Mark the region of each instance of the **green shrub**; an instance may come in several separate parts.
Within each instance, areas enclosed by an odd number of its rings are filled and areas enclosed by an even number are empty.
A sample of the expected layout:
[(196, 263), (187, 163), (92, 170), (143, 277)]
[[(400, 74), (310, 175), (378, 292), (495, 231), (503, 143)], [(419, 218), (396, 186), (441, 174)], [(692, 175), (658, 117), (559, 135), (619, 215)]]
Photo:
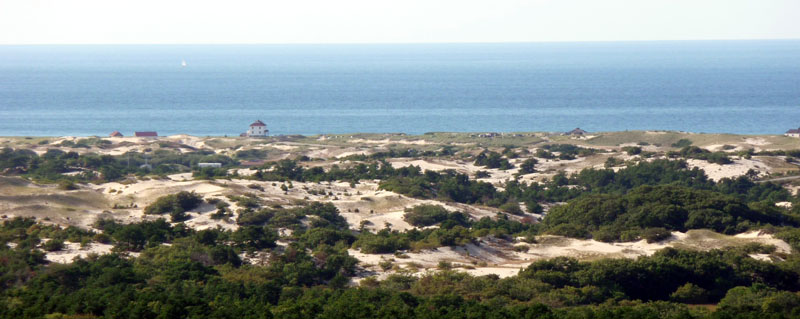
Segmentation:
[(517, 252), (525, 252), (529, 251), (530, 247), (526, 245), (516, 245), (518, 246), (513, 246), (513, 250)]
[(555, 235), (557, 235), (574, 238), (588, 238), (589, 234), (585, 227), (579, 225), (569, 224), (561, 224), (556, 226), (549, 229), (548, 233)]
[(248, 188), (258, 190), (263, 192), (264, 190), (264, 189), (261, 185), (253, 183), (254, 184), (248, 184), (247, 186)]
[(72, 181), (68, 180), (62, 180), (59, 184), (58, 188), (62, 190), (74, 190), (78, 189), (77, 185)]
[(253, 209), (256, 208), (261, 207), (261, 202), (255, 195), (248, 194), (241, 196), (229, 195), (228, 198), (235, 203), (240, 207)]
[(383, 261), (379, 262), (379, 266), (383, 271), (387, 271), (391, 269), (394, 265), (394, 263), (390, 260), (381, 260)]
[(642, 153), (642, 148), (640, 147), (627, 146), (622, 148), (622, 151), (626, 152), (629, 155), (637, 155), (641, 153)]
[(538, 202), (534, 201), (527, 201), (525, 203), (528, 213), (535, 214), (542, 214), (544, 210), (544, 206), (543, 208)]
[(697, 304), (703, 304), (709, 302), (708, 293), (706, 290), (691, 283), (686, 283), (685, 285), (678, 287), (676, 291), (670, 294), (670, 299), (676, 302), (688, 303)]
[(544, 149), (537, 149), (535, 153), (534, 154), (535, 157), (549, 159), (553, 159), (557, 157), (552, 153), (551, 152)]
[(675, 148), (682, 148), (690, 146), (692, 143), (693, 142), (687, 139), (681, 139), (676, 142), (670, 145)]
[(275, 242), (279, 237), (277, 231), (269, 228), (257, 226), (242, 226), (231, 234), (231, 239), (237, 247), (255, 249), (257, 250), (276, 246)]
[(707, 150), (694, 146), (687, 146), (676, 152), (674, 151), (668, 152), (667, 156), (674, 157), (680, 156), (680, 157), (704, 160), (713, 163), (723, 165), (732, 163), (733, 161), (729, 158), (727, 153), (723, 152), (711, 152)]
[(42, 248), (47, 251), (53, 252), (54, 251), (58, 251), (62, 250), (65, 246), (63, 240), (57, 239), (51, 239), (42, 245)]
[(659, 227), (654, 228), (650, 228), (644, 229), (641, 233), (641, 237), (645, 239), (649, 243), (659, 242), (668, 238), (671, 236), (671, 232), (665, 228)]
[(144, 214), (161, 214), (170, 213), (175, 219), (176, 215), (179, 219), (182, 214), (189, 210), (194, 209), (203, 202), (202, 196), (192, 192), (182, 191), (178, 193), (159, 197), (156, 201), (144, 208)]
[(449, 213), (445, 208), (439, 205), (419, 205), (405, 210), (404, 219), (410, 224), (419, 227), (434, 225), (445, 220)]
[(171, 222), (175, 223), (184, 221), (190, 218), (189, 217), (183, 210), (175, 210), (169, 213), (171, 220)]
[(94, 234), (93, 240), (96, 242), (100, 243), (107, 244), (111, 242), (111, 240), (110, 236), (104, 233), (99, 233), (95, 235)]
[(483, 178), (487, 178), (491, 177), (490, 173), (486, 171), (480, 170), (478, 171), (476, 171), (475, 176), (476, 179)]
[(499, 153), (489, 151), (485, 151), (476, 156), (474, 164), (477, 166), (484, 166), (490, 168), (505, 170), (510, 169), (514, 167), (507, 159), (502, 157)]
[(410, 245), (408, 238), (396, 232), (391, 232), (384, 230), (382, 230), (376, 234), (365, 232), (360, 235), (358, 240), (353, 243), (353, 248), (360, 248), (362, 253), (374, 254), (393, 253), (398, 250), (407, 249), (411, 246)]
[[(701, 190), (675, 185), (660, 185), (656, 186), (640, 186), (623, 195), (600, 194), (596, 195), (585, 195), (570, 201), (565, 205), (553, 207), (545, 217), (543, 223), (546, 229), (552, 229), (566, 224), (572, 227), (555, 230), (560, 234), (567, 233), (581, 229), (592, 232), (608, 227), (617, 230), (621, 241), (636, 240), (642, 229), (660, 227), (664, 230), (654, 229), (648, 231), (648, 236), (652, 241), (667, 235), (667, 231), (685, 231), (689, 229), (711, 229), (717, 232), (731, 234), (745, 231), (758, 224), (771, 224), (776, 226), (797, 225), (798, 221), (792, 216), (769, 205), (761, 205), (756, 202), (749, 205), (736, 197), (709, 190)], [(608, 238), (614, 237), (608, 234), (599, 234)], [(583, 234), (576, 236), (582, 238)]]
[(605, 169), (606, 168), (610, 168), (623, 165), (625, 163), (623, 160), (613, 157), (608, 157), (604, 164)]
[(518, 202), (514, 201), (509, 201), (499, 207), (500, 210), (507, 213), (514, 215), (522, 215), (524, 214)]
[(620, 234), (619, 229), (615, 229), (610, 227), (604, 227), (591, 233), (592, 239), (603, 242), (614, 242), (620, 240)]
[(530, 174), (535, 172), (535, 165), (539, 162), (534, 158), (528, 158), (530, 159), (526, 159), (520, 166), (519, 173), (522, 174)]

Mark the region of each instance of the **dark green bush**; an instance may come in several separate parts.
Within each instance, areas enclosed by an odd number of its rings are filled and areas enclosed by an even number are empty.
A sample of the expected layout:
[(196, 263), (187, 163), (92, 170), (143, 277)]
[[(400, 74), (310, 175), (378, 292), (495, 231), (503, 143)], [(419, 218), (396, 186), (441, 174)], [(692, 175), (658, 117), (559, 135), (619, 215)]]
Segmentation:
[(524, 214), (518, 202), (514, 201), (510, 201), (500, 206), (499, 209), (504, 212), (514, 215), (522, 215)]
[(202, 196), (193, 192), (182, 191), (178, 193), (159, 197), (156, 201), (144, 208), (144, 214), (162, 214), (169, 213), (174, 222), (185, 220), (186, 216), (185, 212), (195, 208), (203, 202)]
[(665, 228), (659, 227), (652, 228), (647, 228), (641, 231), (641, 237), (647, 241), (648, 243), (652, 243), (659, 242), (668, 238), (671, 236), (671, 232)]
[(65, 246), (63, 241), (59, 239), (51, 239), (42, 245), (43, 249), (50, 252), (62, 250)]
[(445, 220), (449, 213), (445, 208), (439, 205), (426, 205), (420, 205), (407, 209), (404, 215), (404, 219), (410, 224), (419, 227), (434, 225)]
[(485, 151), (476, 156), (474, 164), (477, 166), (484, 166), (488, 168), (505, 170), (510, 169), (514, 167), (508, 160), (507, 158), (503, 158), (501, 154), (494, 152), (489, 151)]
[(523, 162), (520, 166), (519, 173), (522, 174), (530, 174), (535, 172), (535, 165), (536, 165), (538, 161), (534, 158), (530, 158), (523, 161)]
[(687, 139), (681, 139), (676, 142), (670, 145), (675, 148), (684, 148), (690, 146), (692, 143), (693, 142)]

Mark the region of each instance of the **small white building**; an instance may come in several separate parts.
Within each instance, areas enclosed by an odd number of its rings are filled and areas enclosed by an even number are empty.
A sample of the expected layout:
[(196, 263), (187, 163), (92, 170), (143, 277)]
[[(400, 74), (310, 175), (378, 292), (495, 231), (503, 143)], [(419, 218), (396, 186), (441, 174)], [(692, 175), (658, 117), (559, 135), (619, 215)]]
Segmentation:
[(223, 164), (219, 163), (199, 163), (196, 165), (200, 168), (221, 168)]
[(266, 125), (262, 121), (258, 120), (251, 124), (250, 125), (249, 129), (246, 134), (249, 137), (264, 137), (268, 136), (269, 132)]
[(787, 131), (784, 135), (790, 137), (796, 137), (800, 138), (800, 128), (796, 129), (791, 129)]

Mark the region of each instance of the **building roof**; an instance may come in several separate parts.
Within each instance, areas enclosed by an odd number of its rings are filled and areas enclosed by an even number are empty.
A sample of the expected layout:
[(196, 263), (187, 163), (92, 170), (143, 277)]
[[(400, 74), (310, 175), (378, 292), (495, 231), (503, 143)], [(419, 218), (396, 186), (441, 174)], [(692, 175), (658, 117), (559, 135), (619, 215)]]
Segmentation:
[(267, 125), (262, 122), (263, 121), (258, 120), (253, 123), (249, 125), (252, 127), (255, 126), (265, 126)]
[(122, 135), (119, 131), (115, 131), (108, 135), (111, 137), (123, 137), (123, 133)]
[(577, 128), (573, 130), (566, 133), (568, 135), (582, 135), (588, 133), (586, 131), (579, 128)]
[(800, 134), (800, 128), (796, 129), (791, 129), (786, 132), (788, 134)]
[(138, 137), (156, 137), (158, 136), (157, 132), (151, 131), (146, 131), (142, 132), (135, 132), (135, 136)]

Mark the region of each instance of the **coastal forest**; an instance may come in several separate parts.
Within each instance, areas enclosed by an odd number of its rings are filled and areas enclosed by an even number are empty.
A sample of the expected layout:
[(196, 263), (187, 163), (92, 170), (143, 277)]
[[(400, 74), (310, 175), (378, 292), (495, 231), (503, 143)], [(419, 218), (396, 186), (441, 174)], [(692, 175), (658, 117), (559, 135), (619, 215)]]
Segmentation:
[[(501, 134), (433, 133), (423, 135), (371, 134), (331, 136), (286, 136), (261, 139), (176, 136), (156, 139), (122, 138), (0, 138), (0, 318), (589, 318), (799, 318), (800, 309), (800, 140), (788, 137), (693, 134), (674, 132), (614, 132), (583, 136), (537, 133)], [(199, 163), (219, 163), (219, 167), (200, 167)]]

